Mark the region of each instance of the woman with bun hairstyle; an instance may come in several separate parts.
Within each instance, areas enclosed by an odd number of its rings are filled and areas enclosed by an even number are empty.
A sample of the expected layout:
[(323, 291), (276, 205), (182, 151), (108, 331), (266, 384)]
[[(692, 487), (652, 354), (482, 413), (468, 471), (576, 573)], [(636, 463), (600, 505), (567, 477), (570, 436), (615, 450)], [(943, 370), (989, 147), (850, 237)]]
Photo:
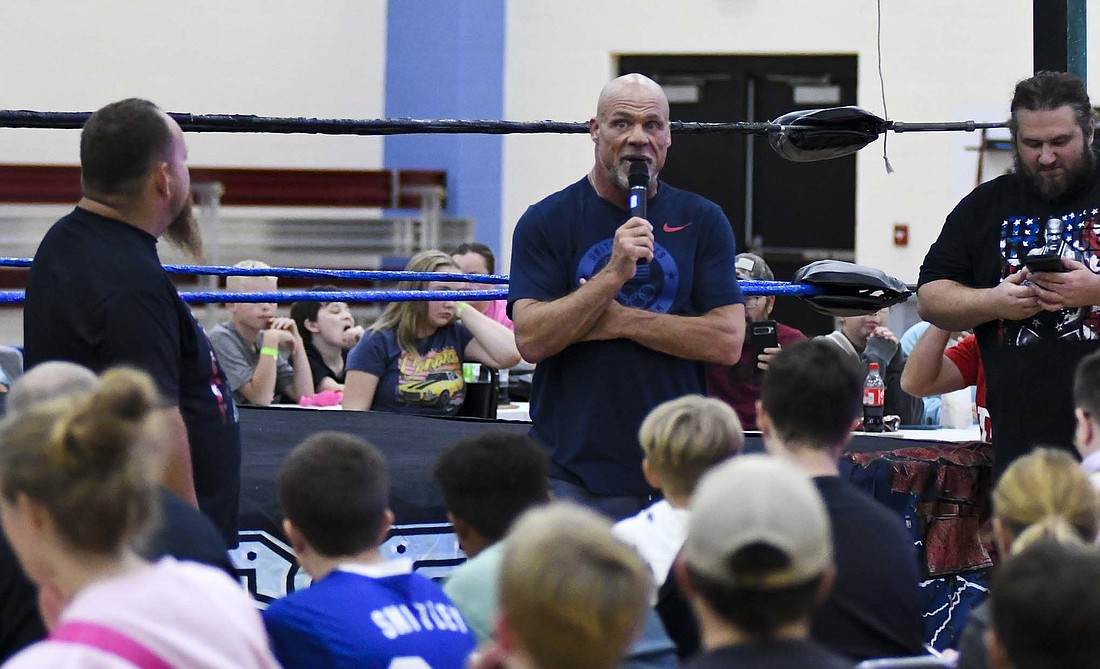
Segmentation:
[[(450, 300), (392, 302), (348, 355), (342, 408), (348, 410), (379, 410), (400, 413), (435, 415), (453, 415), (459, 410), (466, 395), (461, 365), (468, 361), (481, 362), (498, 369), (512, 367), (521, 360), (512, 331), (464, 302)], [(416, 254), (405, 267), (406, 271), (429, 273), (461, 273), (450, 256), (434, 249)], [(458, 291), (468, 288), (463, 282), (431, 281), (399, 281), (398, 290)]]
[[(992, 494), (994, 537), (1000, 556), (1006, 558), (1041, 540), (1052, 540), (1064, 543), (1090, 545), (1095, 542), (1100, 521), (1096, 491), (1078, 462), (1065, 449), (1037, 448), (1025, 456), (1017, 459), (1003, 473)], [(983, 669), (988, 666), (984, 642), (985, 632), (991, 627), (991, 613), (988, 599), (973, 609), (960, 639), (957, 669)]]
[(149, 564), (134, 549), (157, 515), (158, 489), (168, 426), (160, 420), (159, 401), (153, 381), (143, 372), (116, 368), (103, 374), (99, 387), (91, 393), (45, 402), (0, 422), (0, 518), (5, 532), (27, 576), (38, 586), (40, 607), (51, 636), (14, 656), (4, 667), (220, 667), (265, 668), (278, 666), (270, 651), (262, 623), (247, 593), (225, 573), (209, 566), (167, 558)]

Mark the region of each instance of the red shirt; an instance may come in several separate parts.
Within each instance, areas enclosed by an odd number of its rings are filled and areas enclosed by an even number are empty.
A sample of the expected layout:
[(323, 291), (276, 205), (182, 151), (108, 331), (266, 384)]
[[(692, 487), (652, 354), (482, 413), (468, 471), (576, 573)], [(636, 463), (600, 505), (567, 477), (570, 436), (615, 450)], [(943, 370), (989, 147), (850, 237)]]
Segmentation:
[(955, 364), (967, 384), (976, 386), (975, 402), (976, 406), (980, 431), (983, 441), (991, 442), (991, 428), (990, 417), (986, 404), (986, 380), (978, 346), (976, 336), (971, 334), (960, 341), (957, 345), (945, 349), (944, 355)]
[[(750, 340), (746, 338), (741, 351), (741, 358), (734, 366), (706, 364), (706, 381), (707, 395), (723, 400), (735, 410), (741, 421), (744, 430), (757, 430), (755, 402), (760, 398), (760, 385), (761, 377), (756, 366), (758, 353), (753, 348)], [(777, 322), (777, 339), (781, 347), (807, 338), (801, 331)]]

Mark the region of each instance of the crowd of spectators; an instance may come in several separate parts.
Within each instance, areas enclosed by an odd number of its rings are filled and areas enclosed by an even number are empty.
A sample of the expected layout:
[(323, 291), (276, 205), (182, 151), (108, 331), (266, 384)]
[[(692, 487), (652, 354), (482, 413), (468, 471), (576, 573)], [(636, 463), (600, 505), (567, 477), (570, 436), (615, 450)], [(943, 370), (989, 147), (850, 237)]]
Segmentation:
[[(1084, 296), (1100, 279), (1070, 250), (1029, 271), (1016, 256), (982, 265), (983, 288), (971, 286), (960, 227), (1002, 207), (989, 201), (991, 191), (1060, 206), (1094, 196), (1093, 118), (1075, 113), (1088, 100), (1078, 79), (1043, 72), (1017, 85), (1011, 126), (1019, 173), (973, 193), (952, 213), (921, 274), (921, 308), (932, 322), (909, 358), (886, 324), (887, 310), (839, 318), (833, 333), (806, 340), (793, 330), (742, 347), (751, 326), (769, 322), (774, 298), (744, 300), (735, 278), (773, 279), (762, 257), (735, 254), (727, 220), (714, 204), (658, 181), (671, 140), (667, 97), (655, 81), (629, 74), (606, 85), (589, 128), (597, 160), (588, 176), (530, 208), (517, 227), (514, 257), (520, 260), (507, 301), (394, 302), (365, 329), (342, 301), (299, 302), (282, 318), (273, 303), (228, 303), (229, 320), (203, 332), (156, 260), (155, 243), (161, 235), (196, 254), (202, 246), (190, 211), (185, 142), (177, 122), (146, 100), (124, 100), (93, 113), (81, 136), (82, 200), (46, 234), (27, 288), (27, 374), (0, 377), (11, 397), (0, 428), (1, 644), (7, 666), (470, 667), (475, 669), (657, 667), (853, 667), (864, 660), (928, 656), (916, 549), (898, 514), (842, 478), (839, 462), (861, 417), (867, 364), (878, 362), (886, 381), (886, 412), (918, 424), (926, 413), (918, 396), (963, 388), (990, 372), (988, 401), (998, 437), (992, 527), (1000, 559), (987, 602), (973, 612), (957, 658), (959, 667), (1095, 667), (1100, 650), (1100, 555), (1095, 546), (1100, 515), (1093, 477), (1100, 468), (1100, 354)], [(464, 399), (467, 360), (503, 369), (521, 363), (521, 352), (536, 364), (533, 438), (484, 432), (441, 453), (433, 472), (465, 561), (441, 585), (380, 551), (394, 521), (386, 456), (360, 436), (326, 431), (308, 437), (285, 458), (277, 480), (283, 532), (312, 584), (275, 601), (260, 615), (234, 577), (224, 546), (234, 544), (241, 448), (235, 403), (269, 405), (333, 392), (344, 409), (453, 415)], [(1005, 370), (1036, 367), (1057, 338), (1060, 363), (1043, 388), (1073, 376), (1073, 401), (1058, 403), (1056, 422), (1007, 411)], [(405, 269), (416, 272), (493, 274), (496, 262), (487, 247), (475, 244), (414, 255)], [(651, 214), (671, 217), (659, 229), (624, 205), (642, 163)], [(950, 332), (975, 326), (982, 365), (945, 350)], [(275, 277), (247, 275), (228, 279), (230, 292), (275, 290)], [(401, 282), (406, 290), (456, 291), (467, 285), (442, 279)], [(745, 455), (743, 422), (759, 430), (764, 453)], [(1054, 435), (1056, 448), (1038, 448), (1037, 435)], [(1047, 246), (1064, 250), (1064, 238), (1048, 235)]]

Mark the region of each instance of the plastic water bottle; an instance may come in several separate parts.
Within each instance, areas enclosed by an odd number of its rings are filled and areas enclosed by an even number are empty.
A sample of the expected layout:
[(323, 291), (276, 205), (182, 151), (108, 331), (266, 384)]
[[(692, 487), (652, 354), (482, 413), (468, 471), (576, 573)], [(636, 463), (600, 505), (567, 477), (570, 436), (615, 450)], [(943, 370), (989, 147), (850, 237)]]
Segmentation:
[(508, 392), (509, 378), (509, 370), (505, 368), (499, 370), (499, 380), (498, 405), (505, 405), (510, 403), (510, 400)]
[(882, 432), (884, 428), (883, 421), (885, 393), (885, 384), (880, 374), (878, 363), (870, 363), (869, 372), (865, 381), (863, 395), (863, 429), (867, 432)]

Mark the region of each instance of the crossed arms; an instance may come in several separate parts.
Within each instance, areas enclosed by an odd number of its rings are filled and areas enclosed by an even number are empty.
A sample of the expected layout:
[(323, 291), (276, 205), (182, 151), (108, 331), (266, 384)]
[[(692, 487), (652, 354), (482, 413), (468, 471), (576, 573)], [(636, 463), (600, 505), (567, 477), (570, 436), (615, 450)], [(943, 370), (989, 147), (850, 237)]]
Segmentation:
[(573, 343), (624, 338), (657, 351), (682, 358), (731, 365), (739, 361), (745, 328), (744, 305), (736, 304), (717, 307), (699, 316), (681, 316), (655, 313), (623, 306), (614, 299), (624, 284), (634, 276), (637, 260), (651, 261), (653, 257), (652, 226), (644, 219), (633, 217), (616, 231), (611, 258), (606, 266), (568, 295), (549, 301), (522, 299), (515, 302), (512, 313), (518, 349), (525, 360), (537, 363), (560, 352)]

